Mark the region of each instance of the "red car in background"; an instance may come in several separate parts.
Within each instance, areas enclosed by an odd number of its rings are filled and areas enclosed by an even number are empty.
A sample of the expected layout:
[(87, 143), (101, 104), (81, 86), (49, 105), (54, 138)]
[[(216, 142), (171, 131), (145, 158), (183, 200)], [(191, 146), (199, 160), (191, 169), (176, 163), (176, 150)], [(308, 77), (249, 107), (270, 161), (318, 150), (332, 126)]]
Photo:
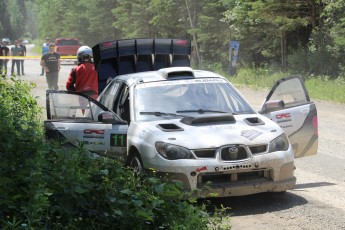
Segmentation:
[[(77, 51), (81, 45), (78, 39), (76, 38), (57, 38), (55, 41), (55, 51), (60, 54), (63, 60), (65, 56), (76, 56), (77, 52)], [(75, 62), (76, 64), (76, 60), (72, 60)], [(69, 60), (68, 57), (67, 60)]]

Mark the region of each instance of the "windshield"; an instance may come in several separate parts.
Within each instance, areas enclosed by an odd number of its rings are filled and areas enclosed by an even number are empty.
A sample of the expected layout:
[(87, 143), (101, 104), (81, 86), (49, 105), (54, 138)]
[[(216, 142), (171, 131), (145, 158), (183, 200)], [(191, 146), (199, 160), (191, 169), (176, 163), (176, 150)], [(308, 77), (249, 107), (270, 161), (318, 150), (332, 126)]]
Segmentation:
[(136, 86), (134, 99), (136, 111), (135, 114), (136, 120), (140, 121), (166, 119), (180, 118), (184, 116), (197, 116), (198, 114), (215, 113), (225, 113), (242, 114), (255, 113), (251, 107), (246, 102), (226, 80), (218, 78), (211, 78), (207, 79), (198, 79), (180, 80), (159, 82), (145, 83)]

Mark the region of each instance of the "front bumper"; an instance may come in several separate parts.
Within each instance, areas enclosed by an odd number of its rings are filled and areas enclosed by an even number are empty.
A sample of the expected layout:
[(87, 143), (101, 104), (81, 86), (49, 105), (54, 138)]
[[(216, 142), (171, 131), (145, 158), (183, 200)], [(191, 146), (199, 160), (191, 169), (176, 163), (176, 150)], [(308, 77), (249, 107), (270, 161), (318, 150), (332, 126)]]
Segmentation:
[(160, 172), (166, 173), (174, 180), (178, 180), (184, 182), (184, 188), (193, 192), (198, 197), (211, 197), (214, 192), (219, 197), (240, 196), (266, 192), (281, 192), (293, 189), (296, 183), (296, 179), (294, 175), (295, 166), (294, 165), (292, 149), (290, 148), (288, 151), (265, 154), (253, 157), (249, 160), (237, 162), (220, 162), (214, 159), (206, 160), (187, 160), (167, 161), (159, 156), (144, 162), (144, 168), (154, 168)]
[(293, 189), (296, 183), (296, 177), (292, 177), (284, 180), (278, 181), (273, 181), (262, 179), (263, 180), (248, 181), (242, 182), (232, 183), (212, 184), (209, 188), (203, 187), (206, 189), (201, 189), (200, 192), (196, 192), (198, 195), (198, 197), (209, 197), (211, 193), (217, 194), (217, 198), (218, 197), (241, 196), (254, 194), (258, 193), (269, 192), (282, 192)]

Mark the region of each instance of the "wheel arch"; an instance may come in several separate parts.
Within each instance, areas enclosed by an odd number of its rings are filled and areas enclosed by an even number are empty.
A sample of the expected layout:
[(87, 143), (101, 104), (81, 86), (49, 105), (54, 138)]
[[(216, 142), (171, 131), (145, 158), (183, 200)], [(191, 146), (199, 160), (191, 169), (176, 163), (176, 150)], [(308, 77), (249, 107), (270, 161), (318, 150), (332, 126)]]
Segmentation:
[(131, 158), (135, 155), (137, 155), (139, 158), (142, 164), (141, 154), (140, 156), (140, 154), (137, 148), (138, 147), (132, 146), (131, 146), (128, 151), (128, 152), (125, 163), (126, 166), (129, 166)]

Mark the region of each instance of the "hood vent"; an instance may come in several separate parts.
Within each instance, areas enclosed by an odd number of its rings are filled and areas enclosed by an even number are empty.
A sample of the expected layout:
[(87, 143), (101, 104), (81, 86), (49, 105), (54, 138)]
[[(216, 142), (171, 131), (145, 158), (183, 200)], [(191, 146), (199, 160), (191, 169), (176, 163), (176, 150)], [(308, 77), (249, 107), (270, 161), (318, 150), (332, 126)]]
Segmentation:
[(185, 117), (180, 120), (183, 123), (189, 125), (193, 125), (207, 123), (235, 123), (236, 121), (233, 115), (234, 114), (223, 114), (221, 115), (216, 115), (197, 117)]
[(245, 118), (244, 121), (249, 125), (253, 126), (264, 125), (265, 123), (258, 117), (253, 117), (249, 118)]
[(168, 132), (179, 131), (183, 131), (184, 129), (174, 124), (157, 124), (159, 125), (155, 126), (163, 131)]

